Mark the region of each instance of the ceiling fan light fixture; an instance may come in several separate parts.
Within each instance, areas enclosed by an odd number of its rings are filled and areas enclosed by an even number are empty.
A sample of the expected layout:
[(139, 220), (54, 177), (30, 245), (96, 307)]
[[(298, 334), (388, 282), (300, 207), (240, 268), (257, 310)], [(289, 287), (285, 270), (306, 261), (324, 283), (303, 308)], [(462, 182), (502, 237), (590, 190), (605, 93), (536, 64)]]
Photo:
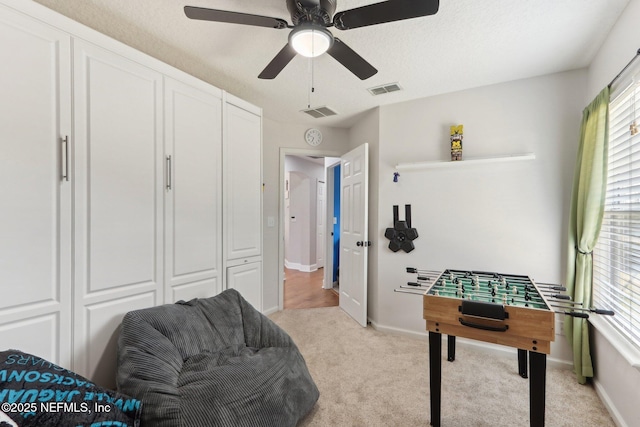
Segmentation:
[(289, 36), (289, 43), (298, 54), (307, 57), (316, 57), (324, 53), (330, 48), (333, 43), (333, 35), (327, 30), (325, 28), (314, 25), (303, 25), (293, 29)]

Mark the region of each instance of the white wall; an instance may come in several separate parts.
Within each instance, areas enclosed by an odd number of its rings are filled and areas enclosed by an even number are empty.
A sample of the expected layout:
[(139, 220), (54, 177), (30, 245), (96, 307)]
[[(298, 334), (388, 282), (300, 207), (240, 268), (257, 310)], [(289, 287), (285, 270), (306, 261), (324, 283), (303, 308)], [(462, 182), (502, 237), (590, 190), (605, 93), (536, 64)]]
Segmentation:
[[(289, 199), (285, 201), (285, 206), (288, 206), (289, 213), (285, 215), (285, 264), (290, 263), (289, 268), (294, 268), (303, 271), (315, 271), (317, 267), (317, 182), (325, 180), (324, 162), (320, 164), (306, 158), (295, 156), (285, 156), (285, 172), (290, 174), (289, 186), (290, 190)], [(286, 232), (289, 228), (288, 237)], [(295, 216), (295, 220), (291, 217)]]
[(285, 228), (287, 221), (289, 231), (287, 240), (285, 236), (285, 265), (289, 268), (308, 271), (311, 265), (311, 246), (313, 245), (315, 250), (315, 239), (312, 240), (310, 229), (312, 222), (312, 213), (315, 213), (311, 208), (311, 195), (315, 188), (309, 176), (303, 173), (292, 170), (289, 174), (289, 189), (288, 212), (285, 217)]
[[(614, 416), (619, 425), (634, 426), (640, 425), (640, 408), (638, 394), (640, 387), (640, 372), (629, 364), (611, 344), (600, 331), (592, 328), (592, 344), (596, 388)], [(605, 41), (588, 70), (588, 102), (596, 96), (620, 71), (636, 53), (640, 45), (638, 26), (640, 19), (640, 0), (632, 0), (627, 7)]]
[(614, 26), (593, 60), (588, 69), (588, 87), (585, 105), (593, 99), (622, 69), (631, 59), (636, 53), (640, 47), (640, 32), (638, 29), (638, 21), (640, 18), (640, 0), (631, 0), (617, 22)]
[[(377, 306), (372, 308), (372, 320), (380, 327), (421, 333), (425, 331), (421, 298), (392, 291), (412, 277), (404, 272), (406, 266), (440, 270), (446, 268), (477, 269), (528, 275), (540, 282), (562, 283), (564, 277), (566, 230), (574, 162), (576, 157), (586, 72), (582, 70), (494, 85), (387, 106), (380, 107), (379, 186), (378, 221), (374, 244), (378, 273), (377, 282), (371, 290)], [(449, 159), (449, 125), (464, 124), (464, 158), (500, 156), (534, 152), (537, 158), (533, 161), (489, 164), (401, 173), (398, 184), (392, 181), (396, 163)], [(387, 247), (384, 230), (392, 225), (392, 207), (396, 205), (412, 204), (413, 225), (419, 232), (415, 251), (393, 253)], [(569, 361), (568, 347), (562, 337), (557, 337), (550, 356)]]
[(285, 171), (297, 171), (305, 174), (314, 180), (325, 181), (325, 169), (324, 162), (320, 163), (308, 158), (296, 156), (286, 156), (285, 161)]

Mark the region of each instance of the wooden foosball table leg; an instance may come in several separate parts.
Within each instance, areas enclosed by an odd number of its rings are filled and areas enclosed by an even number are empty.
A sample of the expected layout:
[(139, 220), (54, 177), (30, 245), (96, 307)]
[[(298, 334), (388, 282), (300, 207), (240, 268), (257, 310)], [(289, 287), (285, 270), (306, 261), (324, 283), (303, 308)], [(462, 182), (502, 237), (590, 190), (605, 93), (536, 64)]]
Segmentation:
[(441, 333), (431, 332), (430, 330), (429, 335), (429, 358), (430, 380), (430, 425), (434, 427), (440, 427), (441, 417), (441, 353), (442, 341)]

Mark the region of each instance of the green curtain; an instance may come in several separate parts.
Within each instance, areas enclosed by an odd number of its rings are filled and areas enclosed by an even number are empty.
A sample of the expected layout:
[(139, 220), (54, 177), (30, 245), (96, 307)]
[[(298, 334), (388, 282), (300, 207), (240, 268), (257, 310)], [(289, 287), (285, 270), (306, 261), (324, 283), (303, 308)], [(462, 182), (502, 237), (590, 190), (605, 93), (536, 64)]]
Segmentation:
[[(606, 187), (608, 152), (608, 114), (610, 95), (609, 87), (606, 87), (583, 111), (580, 142), (574, 178), (569, 224), (567, 281), (566, 282), (567, 292), (575, 302), (582, 303), (585, 308), (592, 307), (592, 251), (596, 244), (603, 218)], [(566, 316), (564, 323), (564, 333), (573, 349), (574, 371), (580, 384), (584, 384), (587, 377), (594, 377), (589, 345), (588, 323), (585, 319)]]

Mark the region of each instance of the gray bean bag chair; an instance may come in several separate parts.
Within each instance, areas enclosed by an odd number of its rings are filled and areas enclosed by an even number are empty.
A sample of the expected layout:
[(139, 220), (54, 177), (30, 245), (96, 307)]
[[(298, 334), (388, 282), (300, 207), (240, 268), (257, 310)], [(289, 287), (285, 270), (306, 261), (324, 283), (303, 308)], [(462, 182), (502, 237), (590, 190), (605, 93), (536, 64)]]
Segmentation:
[(313, 407), (319, 396), (318, 390), (297, 347), (287, 333), (255, 309), (236, 291), (232, 289), (210, 298), (194, 300), (129, 312), (123, 319), (118, 345), (117, 385), (119, 391), (142, 401), (142, 427), (269, 426), (295, 426)]

